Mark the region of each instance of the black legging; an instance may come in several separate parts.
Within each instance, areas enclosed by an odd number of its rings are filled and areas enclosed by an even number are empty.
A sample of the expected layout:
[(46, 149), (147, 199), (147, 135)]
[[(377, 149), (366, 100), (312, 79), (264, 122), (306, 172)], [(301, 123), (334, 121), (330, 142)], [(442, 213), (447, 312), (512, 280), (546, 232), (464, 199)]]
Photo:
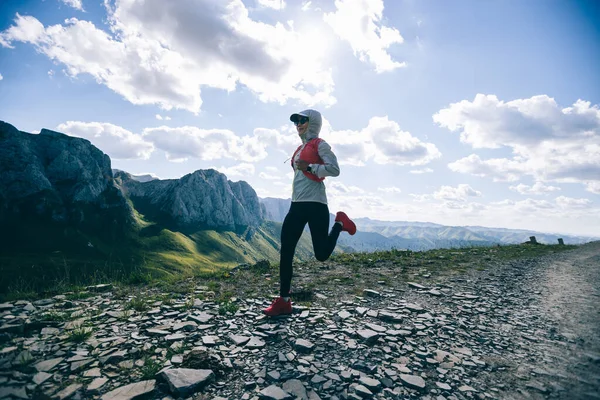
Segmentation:
[(311, 234), (315, 256), (317, 260), (324, 261), (328, 259), (336, 246), (337, 240), (342, 229), (341, 224), (335, 224), (328, 235), (329, 221), (329, 210), (326, 204), (315, 202), (292, 202), (290, 209), (284, 220), (282, 228), (281, 237), (280, 270), (280, 296), (287, 298), (290, 294), (291, 283), (293, 272), (293, 259), (296, 247), (306, 224), (308, 223)]

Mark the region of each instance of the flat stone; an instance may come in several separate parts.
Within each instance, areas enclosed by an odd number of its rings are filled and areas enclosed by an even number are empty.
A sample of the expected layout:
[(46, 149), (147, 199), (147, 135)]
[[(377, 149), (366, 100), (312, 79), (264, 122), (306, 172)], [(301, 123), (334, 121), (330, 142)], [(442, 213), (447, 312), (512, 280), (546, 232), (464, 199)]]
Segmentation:
[(527, 388), (536, 390), (537, 391), (541, 393), (547, 393), (548, 391), (548, 389), (541, 383), (537, 381), (531, 381), (526, 384), (526, 386)]
[(408, 286), (412, 288), (420, 289), (424, 290), (427, 289), (426, 287), (414, 282), (407, 282)]
[(294, 347), (297, 351), (306, 353), (311, 351), (314, 347), (314, 344), (307, 340), (303, 339), (297, 339), (294, 345)]
[(371, 399), (373, 397), (374, 393), (364, 386), (359, 384), (355, 386), (354, 390), (358, 395), (361, 398), (367, 399)]
[(174, 334), (165, 336), (165, 340), (173, 342), (174, 341), (178, 341), (182, 340), (186, 338), (186, 335), (179, 333)]
[(42, 384), (53, 376), (53, 374), (50, 374), (46, 372), (37, 372), (33, 377), (33, 381), (36, 385), (40, 385)]
[(83, 375), (85, 377), (99, 377), (103, 376), (101, 374), (100, 368), (92, 368), (92, 369), (85, 371)]
[(202, 369), (197, 369), (180, 368), (176, 369), (167, 369), (159, 373), (160, 378), (168, 383), (171, 394), (180, 397), (187, 397), (203, 388), (203, 387), (214, 379), (215, 375), (212, 370)]
[(98, 391), (101, 388), (108, 382), (108, 378), (96, 378), (87, 386), (86, 390), (93, 393)]
[(18, 399), (22, 399), (26, 400), (31, 398), (29, 397), (27, 393), (25, 387), (0, 387), (0, 399), (10, 399), (14, 398)]
[(270, 385), (264, 389), (259, 392), (259, 398), (266, 400), (292, 400), (293, 398), (291, 395), (279, 387), (275, 385)]
[(122, 386), (107, 393), (102, 396), (100, 400), (133, 400), (139, 397), (149, 394), (155, 390), (156, 384), (156, 380), (150, 380), (142, 381)]
[(125, 359), (126, 354), (127, 356), (127, 352), (126, 350), (122, 350), (120, 351), (116, 351), (109, 354), (105, 356), (99, 357), (99, 360), (101, 365), (110, 364), (114, 364), (119, 362)]
[(12, 353), (17, 351), (18, 349), (19, 348), (15, 346), (11, 346), (0, 350), (0, 356), (4, 356)]
[(193, 314), (188, 316), (188, 319), (192, 320), (200, 324), (205, 324), (214, 318), (214, 316), (210, 314), (205, 313), (201, 313), (199, 314)]
[(425, 387), (425, 381), (420, 376), (404, 374), (400, 374), (400, 379), (402, 383), (406, 386), (414, 389), (423, 390)]
[(368, 388), (370, 391), (375, 392), (379, 391), (381, 388), (381, 382), (375, 379), (370, 378), (366, 376), (361, 376), (358, 383)]
[(291, 379), (283, 383), (283, 391), (284, 391), (298, 399), (305, 400), (303, 399), (308, 399), (308, 395), (306, 389), (300, 380), (295, 379)]
[(470, 386), (467, 385), (463, 385), (458, 388), (458, 390), (461, 392), (476, 392), (477, 390)]
[(166, 336), (171, 334), (171, 332), (165, 330), (159, 329), (151, 328), (146, 330), (147, 334), (151, 335), (152, 336)]
[(54, 398), (56, 398), (60, 400), (64, 400), (69, 398), (73, 396), (83, 385), (78, 383), (75, 383), (68, 386), (54, 396)]
[(46, 328), (42, 328), (41, 332), (40, 332), (42, 336), (55, 336), (59, 334), (60, 334), (60, 330), (58, 328), (48, 327), (44, 327)]
[(208, 346), (212, 346), (216, 345), (219, 340), (219, 338), (218, 336), (210, 335), (205, 335), (207, 336), (202, 336), (202, 343)]
[(192, 321), (187, 321), (183, 322), (180, 322), (173, 325), (173, 330), (176, 331), (180, 330), (189, 331), (194, 331), (197, 329), (198, 325), (196, 322)]
[(381, 295), (381, 293), (377, 291), (369, 289), (365, 289), (364, 288), (363, 293), (366, 297), (380, 297)]
[(411, 311), (415, 312), (419, 312), (425, 310), (420, 306), (415, 304), (409, 303), (405, 305), (405, 308)]
[(259, 337), (254, 336), (246, 343), (245, 347), (247, 348), (254, 349), (259, 349), (264, 347), (265, 346), (265, 342), (260, 339)]
[(79, 361), (78, 361), (71, 363), (70, 367), (70, 371), (73, 372), (77, 371), (82, 368), (92, 363), (94, 360), (90, 358), (90, 359)]
[(468, 356), (472, 356), (473, 354), (471, 350), (467, 348), (462, 347), (460, 348), (455, 348), (457, 347), (450, 349), (454, 352), (462, 354)]
[(377, 340), (379, 338), (380, 334), (372, 330), (368, 329), (363, 329), (361, 330), (357, 330), (357, 335), (363, 340), (367, 342), (373, 342)]
[(373, 331), (380, 333), (386, 332), (387, 330), (388, 329), (384, 327), (376, 324), (375, 324), (370, 323), (366, 324), (367, 328)]
[(53, 358), (55, 359), (51, 359), (43, 361), (42, 361), (34, 365), (34, 367), (37, 371), (42, 372), (46, 372), (50, 371), (64, 360), (64, 358)]
[(250, 337), (244, 336), (239, 335), (229, 334), (229, 339), (238, 346), (241, 346), (247, 343), (250, 339)]

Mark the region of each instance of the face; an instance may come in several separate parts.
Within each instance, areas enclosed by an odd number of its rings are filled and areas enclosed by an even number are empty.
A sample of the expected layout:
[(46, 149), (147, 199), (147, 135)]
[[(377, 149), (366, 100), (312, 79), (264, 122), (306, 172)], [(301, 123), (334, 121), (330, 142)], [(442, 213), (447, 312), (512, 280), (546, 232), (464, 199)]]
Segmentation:
[(296, 128), (299, 135), (302, 136), (307, 132), (309, 123), (308, 122), (308, 118), (304, 117), (300, 117), (298, 121), (295, 122)]

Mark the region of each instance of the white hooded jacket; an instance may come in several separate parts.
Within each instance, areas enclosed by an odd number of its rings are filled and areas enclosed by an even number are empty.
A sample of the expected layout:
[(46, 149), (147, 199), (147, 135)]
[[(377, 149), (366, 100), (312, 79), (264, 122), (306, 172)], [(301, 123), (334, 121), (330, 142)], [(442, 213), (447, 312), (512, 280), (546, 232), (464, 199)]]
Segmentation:
[[(324, 182), (320, 182), (312, 180), (305, 176), (303, 171), (296, 169), (296, 163), (307, 142), (318, 137), (322, 126), (322, 121), (321, 114), (315, 110), (309, 109), (292, 115), (289, 119), (293, 121), (299, 116), (304, 116), (309, 118), (308, 127), (306, 133), (301, 136), (303, 144), (300, 150), (296, 153), (296, 157), (291, 161), (294, 168), (294, 174), (292, 194), (292, 202), (317, 202), (327, 204), (327, 200), (325, 186)], [(322, 139), (318, 146), (318, 153), (325, 164), (310, 164), (311, 172), (319, 178), (332, 177), (337, 177), (340, 173), (340, 169), (335, 155), (332, 151), (330, 145)]]

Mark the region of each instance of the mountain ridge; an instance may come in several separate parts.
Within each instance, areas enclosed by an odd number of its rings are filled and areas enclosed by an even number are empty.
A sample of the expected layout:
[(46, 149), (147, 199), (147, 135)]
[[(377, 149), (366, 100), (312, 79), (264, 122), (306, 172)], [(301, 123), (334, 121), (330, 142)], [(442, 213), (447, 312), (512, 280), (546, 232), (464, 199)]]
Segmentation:
[[(340, 236), (338, 243), (349, 249), (359, 251), (375, 251), (396, 249), (425, 250), (437, 248), (444, 248), (474, 246), (485, 246), (522, 243), (528, 241), (531, 236), (535, 236), (538, 242), (548, 244), (556, 244), (558, 238), (562, 238), (565, 244), (580, 244), (599, 239), (594, 237), (552, 234), (530, 230), (503, 228), (490, 228), (474, 226), (449, 226), (428, 222), (402, 221), (384, 221), (366, 217), (352, 218), (357, 225), (358, 231), (354, 236)], [(261, 198), (266, 209), (265, 216), (281, 223), (291, 203), (291, 199), (267, 198), (268, 202)], [(330, 213), (330, 225), (334, 223), (334, 215)]]

